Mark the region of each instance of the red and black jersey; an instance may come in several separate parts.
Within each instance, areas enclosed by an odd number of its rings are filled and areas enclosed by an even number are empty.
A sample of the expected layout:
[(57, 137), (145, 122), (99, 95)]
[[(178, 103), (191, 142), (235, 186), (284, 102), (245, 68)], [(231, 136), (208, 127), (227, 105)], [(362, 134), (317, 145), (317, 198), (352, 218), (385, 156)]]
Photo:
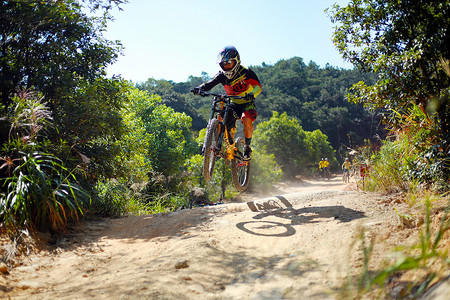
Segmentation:
[[(261, 85), (257, 76), (252, 70), (246, 68), (241, 65), (236, 73), (233, 78), (229, 79), (225, 76), (223, 72), (216, 74), (212, 80), (201, 85), (200, 88), (206, 91), (208, 91), (215, 87), (216, 85), (221, 84), (224, 86), (225, 92), (229, 95), (240, 96), (244, 96), (249, 93), (253, 93), (255, 97), (262, 92)], [(238, 104), (246, 103), (248, 101), (241, 99), (232, 99), (231, 101)]]

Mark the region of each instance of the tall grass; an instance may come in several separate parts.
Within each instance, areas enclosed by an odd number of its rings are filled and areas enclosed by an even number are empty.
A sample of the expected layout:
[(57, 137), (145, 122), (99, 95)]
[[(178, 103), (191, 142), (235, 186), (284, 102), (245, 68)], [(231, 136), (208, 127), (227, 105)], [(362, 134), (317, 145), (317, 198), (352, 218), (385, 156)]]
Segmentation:
[(9, 177), (4, 178), (3, 184), (6, 188), (6, 192), (0, 203), (0, 218), (3, 219), (4, 225), (11, 230), (18, 230), (25, 227), (32, 229), (44, 229), (50, 226), (54, 230), (60, 230), (65, 228), (68, 220), (78, 220), (79, 216), (83, 214), (83, 208), (88, 206), (89, 196), (76, 183), (76, 178), (70, 171), (65, 168), (60, 160), (50, 154), (41, 153), (37, 151), (29, 153), (19, 151), (20, 158), (18, 158)]
[(45, 151), (46, 145), (45, 137), (42, 133), (51, 120), (49, 110), (36, 93), (23, 92), (14, 98), (14, 111), (7, 116), (10, 124), (9, 139), (2, 146), (0, 161), (0, 219), (4, 228), (11, 232), (17, 232), (23, 229), (37, 229), (41, 230), (50, 229), (57, 231), (64, 230), (68, 221), (77, 220), (83, 215), (83, 210), (87, 205), (90, 199), (89, 195), (77, 184), (77, 179), (72, 171), (67, 169), (62, 161), (52, 154)]
[[(422, 293), (433, 283), (447, 275), (450, 264), (448, 253), (447, 239), (443, 241), (443, 237), (448, 235), (450, 226), (450, 217), (449, 219), (450, 206), (448, 205), (435, 229), (433, 229), (433, 219), (431, 213), (431, 205), (432, 201), (429, 195), (425, 199), (424, 225), (421, 230), (419, 243), (409, 247), (405, 246), (398, 246), (394, 249), (395, 257), (394, 261), (385, 261), (385, 267), (378, 270), (374, 270), (370, 268), (372, 254), (373, 254), (375, 241), (373, 239), (367, 244), (364, 230), (362, 230), (359, 239), (362, 245), (363, 259), (363, 266), (358, 277), (349, 275), (341, 291), (340, 298), (345, 299), (355, 299), (366, 298), (366, 295), (377, 295), (377, 298), (415, 298)], [(388, 286), (391, 280), (406, 273), (411, 272), (415, 273), (410, 276), (411, 280), (407, 282), (403, 281), (403, 285), (397, 295), (393, 295)]]

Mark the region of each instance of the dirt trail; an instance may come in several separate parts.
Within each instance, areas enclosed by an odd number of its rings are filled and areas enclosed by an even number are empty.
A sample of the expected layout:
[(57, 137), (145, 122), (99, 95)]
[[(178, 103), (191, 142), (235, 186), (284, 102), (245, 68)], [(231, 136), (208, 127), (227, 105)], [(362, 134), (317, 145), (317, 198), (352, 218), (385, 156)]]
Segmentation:
[(52, 251), (30, 256), (21, 266), (11, 269), (9, 275), (1, 277), (0, 296), (18, 299), (237, 299), (334, 299), (337, 289), (348, 274), (349, 269), (361, 266), (362, 260), (351, 247), (361, 226), (381, 234), (391, 235), (389, 225), (394, 216), (393, 210), (383, 204), (380, 196), (354, 191), (349, 184), (343, 184), (337, 177), (329, 181), (302, 181), (296, 186), (279, 186), (284, 193), (254, 200), (247, 197), (242, 203), (232, 203), (169, 213), (90, 222), (80, 226), (74, 233), (58, 240)]

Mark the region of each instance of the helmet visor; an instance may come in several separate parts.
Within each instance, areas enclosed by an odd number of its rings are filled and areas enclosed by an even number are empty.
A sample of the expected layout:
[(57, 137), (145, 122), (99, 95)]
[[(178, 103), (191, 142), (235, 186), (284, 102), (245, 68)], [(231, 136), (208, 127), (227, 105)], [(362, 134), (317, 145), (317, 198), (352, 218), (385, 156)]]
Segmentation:
[(220, 62), (220, 68), (221, 66), (222, 70), (227, 71), (231, 71), (234, 67), (236, 65), (236, 61), (233, 59), (228, 59), (230, 60)]

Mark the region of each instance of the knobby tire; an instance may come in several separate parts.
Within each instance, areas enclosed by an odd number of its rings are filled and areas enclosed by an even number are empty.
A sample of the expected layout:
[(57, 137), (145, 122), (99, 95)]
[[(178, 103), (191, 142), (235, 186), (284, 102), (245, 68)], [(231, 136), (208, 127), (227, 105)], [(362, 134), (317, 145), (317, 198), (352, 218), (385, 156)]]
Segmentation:
[(207, 130), (205, 137), (205, 141), (203, 167), (203, 175), (205, 180), (208, 181), (212, 178), (212, 176), (214, 169), (216, 158), (217, 158), (214, 151), (217, 145), (220, 129), (220, 125), (217, 119), (212, 119), (208, 125)]
[(231, 160), (231, 165), (232, 181), (234, 185), (238, 191), (242, 192), (246, 190), (249, 184), (250, 176), (250, 161), (245, 162), (241, 159), (243, 158), (244, 138), (240, 137), (236, 139), (235, 145), (238, 149), (234, 159)]

